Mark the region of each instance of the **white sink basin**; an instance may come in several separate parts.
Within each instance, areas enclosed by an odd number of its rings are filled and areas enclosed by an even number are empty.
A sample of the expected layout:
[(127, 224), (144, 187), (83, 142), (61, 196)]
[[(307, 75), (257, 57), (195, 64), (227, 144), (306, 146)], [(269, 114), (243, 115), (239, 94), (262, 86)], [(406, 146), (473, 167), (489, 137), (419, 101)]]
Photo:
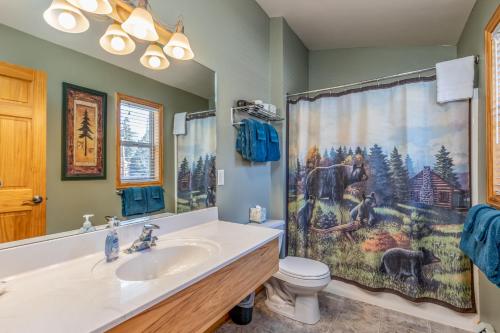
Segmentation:
[[(157, 246), (145, 251), (136, 253), (130, 255), (132, 258), (120, 264), (120, 260), (127, 259), (127, 254), (121, 254), (115, 273), (120, 280), (127, 281), (144, 281), (157, 279), (165, 276), (174, 275), (185, 272), (204, 264), (212, 257), (219, 253), (220, 249), (217, 243), (211, 241), (200, 239), (181, 239), (177, 240), (169, 240), (159, 241)], [(103, 262), (96, 266), (107, 265)]]

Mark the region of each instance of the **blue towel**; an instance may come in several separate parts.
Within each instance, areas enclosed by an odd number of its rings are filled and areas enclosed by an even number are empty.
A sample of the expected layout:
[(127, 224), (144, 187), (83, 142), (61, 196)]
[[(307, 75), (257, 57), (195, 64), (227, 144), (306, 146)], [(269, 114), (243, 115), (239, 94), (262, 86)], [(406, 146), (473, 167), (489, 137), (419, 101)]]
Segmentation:
[(237, 136), (236, 147), (237, 152), (241, 154), (243, 158), (248, 160), (250, 159), (249, 154), (249, 148), (248, 137), (247, 132), (248, 134), (249, 121), (248, 119), (244, 119), (238, 130)]
[(494, 209), (486, 205), (477, 205), (469, 210), (464, 227), (460, 243), (460, 248), (491, 281), (498, 286), (500, 286), (500, 211)]
[(121, 198), (122, 204), (122, 216), (130, 216), (134, 215), (143, 214), (147, 212), (147, 202), (145, 193), (143, 188), (129, 188), (123, 190)]
[(265, 124), (266, 129), (267, 133), (267, 161), (279, 161), (281, 156), (280, 155), (280, 149), (279, 136), (277, 130), (272, 126), (268, 124)]
[(159, 211), (165, 209), (164, 196), (163, 192), (165, 192), (163, 188), (159, 186), (153, 186), (151, 187), (146, 187), (145, 189), (147, 201), (147, 213), (150, 213)]
[(474, 226), (476, 219), (477, 214), (483, 210), (484, 209), (493, 209), (493, 208), (485, 204), (480, 204), (474, 206), (470, 208), (464, 222), (464, 230), (470, 232), (471, 232)]
[(485, 274), (491, 282), (500, 288), (500, 219), (496, 219), (490, 226), (487, 233), (486, 240), (484, 244), (484, 249), (480, 258), (480, 261), (486, 264)]
[(266, 124), (260, 122), (252, 119), (244, 119), (238, 130), (236, 144), (236, 151), (240, 153), (243, 158), (250, 161), (259, 162), (267, 162), (268, 144)]
[(267, 162), (267, 135), (266, 124), (258, 121), (254, 121), (255, 130), (251, 136), (251, 160), (255, 162)]

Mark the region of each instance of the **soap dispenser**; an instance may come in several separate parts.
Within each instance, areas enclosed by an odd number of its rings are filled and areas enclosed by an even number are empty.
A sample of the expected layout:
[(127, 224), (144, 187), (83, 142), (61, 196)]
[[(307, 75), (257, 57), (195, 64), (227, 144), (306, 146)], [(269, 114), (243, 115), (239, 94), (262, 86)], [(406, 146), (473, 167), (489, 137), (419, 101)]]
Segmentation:
[(119, 242), (118, 233), (116, 232), (115, 225), (116, 221), (115, 220), (115, 216), (108, 221), (109, 230), (105, 243), (105, 252), (106, 260), (107, 262), (111, 262), (117, 259), (119, 255)]
[(96, 230), (92, 223), (90, 219), (95, 216), (92, 214), (85, 214), (87, 215), (83, 215), (84, 221), (83, 225), (80, 230), (83, 233), (91, 232)]

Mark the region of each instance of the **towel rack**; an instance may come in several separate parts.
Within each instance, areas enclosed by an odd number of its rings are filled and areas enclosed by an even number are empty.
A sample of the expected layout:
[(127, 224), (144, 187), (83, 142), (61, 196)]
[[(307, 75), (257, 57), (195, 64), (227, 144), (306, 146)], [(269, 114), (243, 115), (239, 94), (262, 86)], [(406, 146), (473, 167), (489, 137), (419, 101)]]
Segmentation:
[(235, 115), (236, 112), (241, 113), (245, 113), (251, 116), (262, 120), (268, 122), (272, 122), (283, 121), (284, 119), (277, 112), (276, 114), (268, 111), (261, 105), (246, 105), (248, 106), (236, 107), (231, 108), (231, 120), (232, 126), (237, 127), (243, 123), (240, 121), (235, 121), (236, 118)]
[(123, 194), (123, 190), (116, 190), (116, 194), (120, 196)]

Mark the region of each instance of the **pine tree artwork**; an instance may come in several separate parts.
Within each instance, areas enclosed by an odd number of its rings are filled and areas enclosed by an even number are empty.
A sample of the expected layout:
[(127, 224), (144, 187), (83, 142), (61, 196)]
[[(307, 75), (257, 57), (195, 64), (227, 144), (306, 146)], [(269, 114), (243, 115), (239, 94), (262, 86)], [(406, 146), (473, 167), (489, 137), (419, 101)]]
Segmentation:
[(409, 177), (413, 177), (415, 174), (414, 164), (412, 159), (411, 158), (409, 154), (407, 154), (405, 160), (405, 165), (406, 169), (408, 172)]
[(107, 94), (105, 93), (63, 82), (62, 135), (62, 156), (61, 181), (78, 180), (99, 180), (106, 179), (106, 136), (107, 128), (106, 124), (107, 100)]
[(435, 156), (436, 162), (434, 166), (434, 171), (443, 178), (443, 179), (456, 186), (460, 186), (459, 181), (458, 183), (458, 178), (454, 171), (454, 162), (452, 157), (451, 157), (449, 152), (444, 145), (443, 145)]
[(84, 111), (83, 119), (80, 125), (81, 127), (78, 129), (79, 133), (79, 138), (84, 140), (84, 156), (87, 156), (88, 152), (88, 147), (87, 149), (88, 141), (86, 140), (92, 140), (94, 139), (92, 135), (94, 134), (91, 128), (92, 124), (88, 114), (88, 110)]
[(393, 195), (395, 201), (403, 202), (403, 203), (408, 201), (408, 183), (409, 181), (408, 172), (405, 167), (402, 160), (402, 156), (399, 154), (398, 150), (395, 146), (390, 156), (390, 161), (391, 177), (394, 191)]
[(388, 204), (392, 203), (394, 193), (392, 183), (391, 172), (388, 160), (381, 147), (377, 143), (371, 147), (368, 159), (370, 167), (371, 173), (370, 177), (368, 179), (369, 186), (377, 195), (381, 202)]

